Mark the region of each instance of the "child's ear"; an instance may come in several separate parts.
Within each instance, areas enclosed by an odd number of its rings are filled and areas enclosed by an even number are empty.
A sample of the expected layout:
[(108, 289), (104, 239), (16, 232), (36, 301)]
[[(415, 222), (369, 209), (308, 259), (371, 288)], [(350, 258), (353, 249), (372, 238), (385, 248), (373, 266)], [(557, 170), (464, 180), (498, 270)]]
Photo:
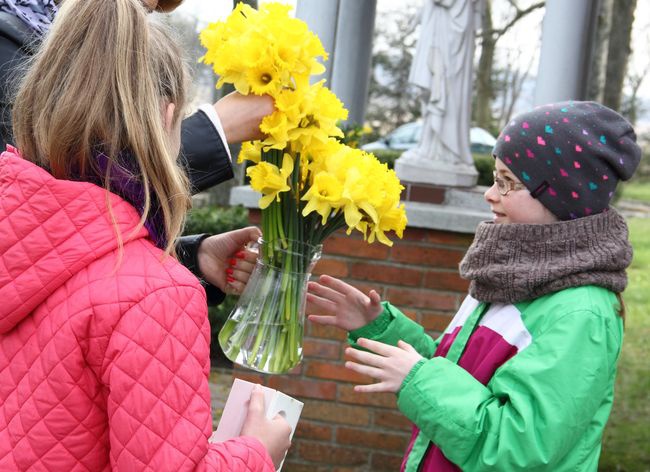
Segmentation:
[(173, 130), (175, 111), (175, 103), (168, 103), (165, 110), (164, 119), (164, 126), (166, 131), (170, 136)]

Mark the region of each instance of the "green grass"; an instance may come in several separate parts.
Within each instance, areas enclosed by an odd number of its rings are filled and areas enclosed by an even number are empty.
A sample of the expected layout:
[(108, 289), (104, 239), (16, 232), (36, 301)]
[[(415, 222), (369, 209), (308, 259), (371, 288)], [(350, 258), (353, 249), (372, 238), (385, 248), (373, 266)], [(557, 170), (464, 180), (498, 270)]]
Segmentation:
[[(600, 462), (599, 471), (604, 472), (616, 471), (631, 472), (639, 472), (650, 471), (650, 367), (650, 300), (650, 219), (633, 218), (628, 221), (630, 228), (630, 236), (634, 250), (634, 257), (632, 265), (628, 270), (629, 284), (623, 295), (626, 305), (626, 322), (624, 343), (621, 358), (619, 363), (614, 405), (603, 439), (603, 449)], [(647, 189), (648, 201), (650, 201), (650, 184)]]
[(631, 181), (633, 182), (623, 183), (622, 188), (622, 198), (628, 200), (634, 200), (639, 201), (646, 202), (650, 203), (650, 182)]

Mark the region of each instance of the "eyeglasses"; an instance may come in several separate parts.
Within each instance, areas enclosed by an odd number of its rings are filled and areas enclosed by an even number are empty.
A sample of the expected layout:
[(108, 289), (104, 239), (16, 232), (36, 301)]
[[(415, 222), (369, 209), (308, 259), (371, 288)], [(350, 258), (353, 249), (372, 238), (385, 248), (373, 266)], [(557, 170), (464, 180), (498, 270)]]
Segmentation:
[(510, 180), (506, 180), (499, 177), (496, 171), (493, 172), (494, 183), (496, 184), (498, 191), (501, 196), (505, 196), (511, 191), (521, 190), (526, 189), (525, 185), (519, 182), (514, 182)]

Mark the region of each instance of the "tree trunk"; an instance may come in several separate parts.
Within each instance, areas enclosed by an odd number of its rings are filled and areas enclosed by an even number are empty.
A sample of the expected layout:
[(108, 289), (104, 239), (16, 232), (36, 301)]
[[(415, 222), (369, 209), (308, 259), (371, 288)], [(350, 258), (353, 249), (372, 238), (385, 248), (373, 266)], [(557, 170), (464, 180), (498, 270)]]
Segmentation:
[(598, 13), (596, 29), (594, 40), (593, 52), (589, 69), (587, 91), (587, 99), (602, 102), (605, 82), (605, 75), (607, 63), (607, 56), (611, 26), (612, 11), (614, 0), (599, 0)]
[(636, 0), (615, 0), (613, 8), (607, 59), (606, 76), (603, 103), (607, 106), (615, 110), (620, 110), (621, 104), (623, 84), (627, 69), (628, 60), (631, 53), (631, 35), (634, 18), (634, 14), (636, 7)]
[(494, 95), (493, 84), (493, 65), (496, 41), (496, 37), (493, 33), (492, 15), (491, 8), (491, 0), (486, 0), (482, 16), (481, 41), (481, 53), (476, 73), (476, 102), (473, 112), (473, 120), (476, 125), (485, 129), (492, 130), (493, 120), (491, 106)]

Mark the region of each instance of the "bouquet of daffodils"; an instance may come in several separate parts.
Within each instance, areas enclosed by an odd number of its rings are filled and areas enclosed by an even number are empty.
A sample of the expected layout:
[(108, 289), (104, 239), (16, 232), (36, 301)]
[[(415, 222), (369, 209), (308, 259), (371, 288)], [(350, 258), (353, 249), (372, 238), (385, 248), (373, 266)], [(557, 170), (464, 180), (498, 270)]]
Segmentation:
[(264, 119), (260, 127), (267, 139), (243, 144), (238, 160), (254, 163), (246, 169), (252, 188), (261, 194), (263, 244), (258, 263), (276, 269), (275, 282), (270, 282), (270, 276), (257, 281), (255, 271), (242, 298), (220, 334), (220, 344), (229, 358), (243, 365), (266, 372), (285, 372), (300, 362), (302, 350), (302, 325), (306, 281), (321, 244), (330, 234), (342, 228), (362, 233), (365, 240), (392, 245), (386, 233), (393, 231), (401, 238), (406, 222), (405, 208), (399, 201), (403, 188), (395, 174), (371, 154), (346, 146), (339, 141), (344, 134), (336, 124), (347, 118), (347, 111), (339, 100), (321, 81), (310, 84), (310, 77), (325, 71), (318, 58), (328, 58), (318, 37), (310, 32), (305, 23), (289, 15), (290, 6), (274, 3), (264, 4), (259, 11), (240, 2), (226, 21), (211, 24), (201, 32), (201, 41), (207, 51), (202, 60), (211, 65), (219, 78), (217, 87), (229, 82), (242, 94), (268, 94), (274, 98), (276, 111)]

